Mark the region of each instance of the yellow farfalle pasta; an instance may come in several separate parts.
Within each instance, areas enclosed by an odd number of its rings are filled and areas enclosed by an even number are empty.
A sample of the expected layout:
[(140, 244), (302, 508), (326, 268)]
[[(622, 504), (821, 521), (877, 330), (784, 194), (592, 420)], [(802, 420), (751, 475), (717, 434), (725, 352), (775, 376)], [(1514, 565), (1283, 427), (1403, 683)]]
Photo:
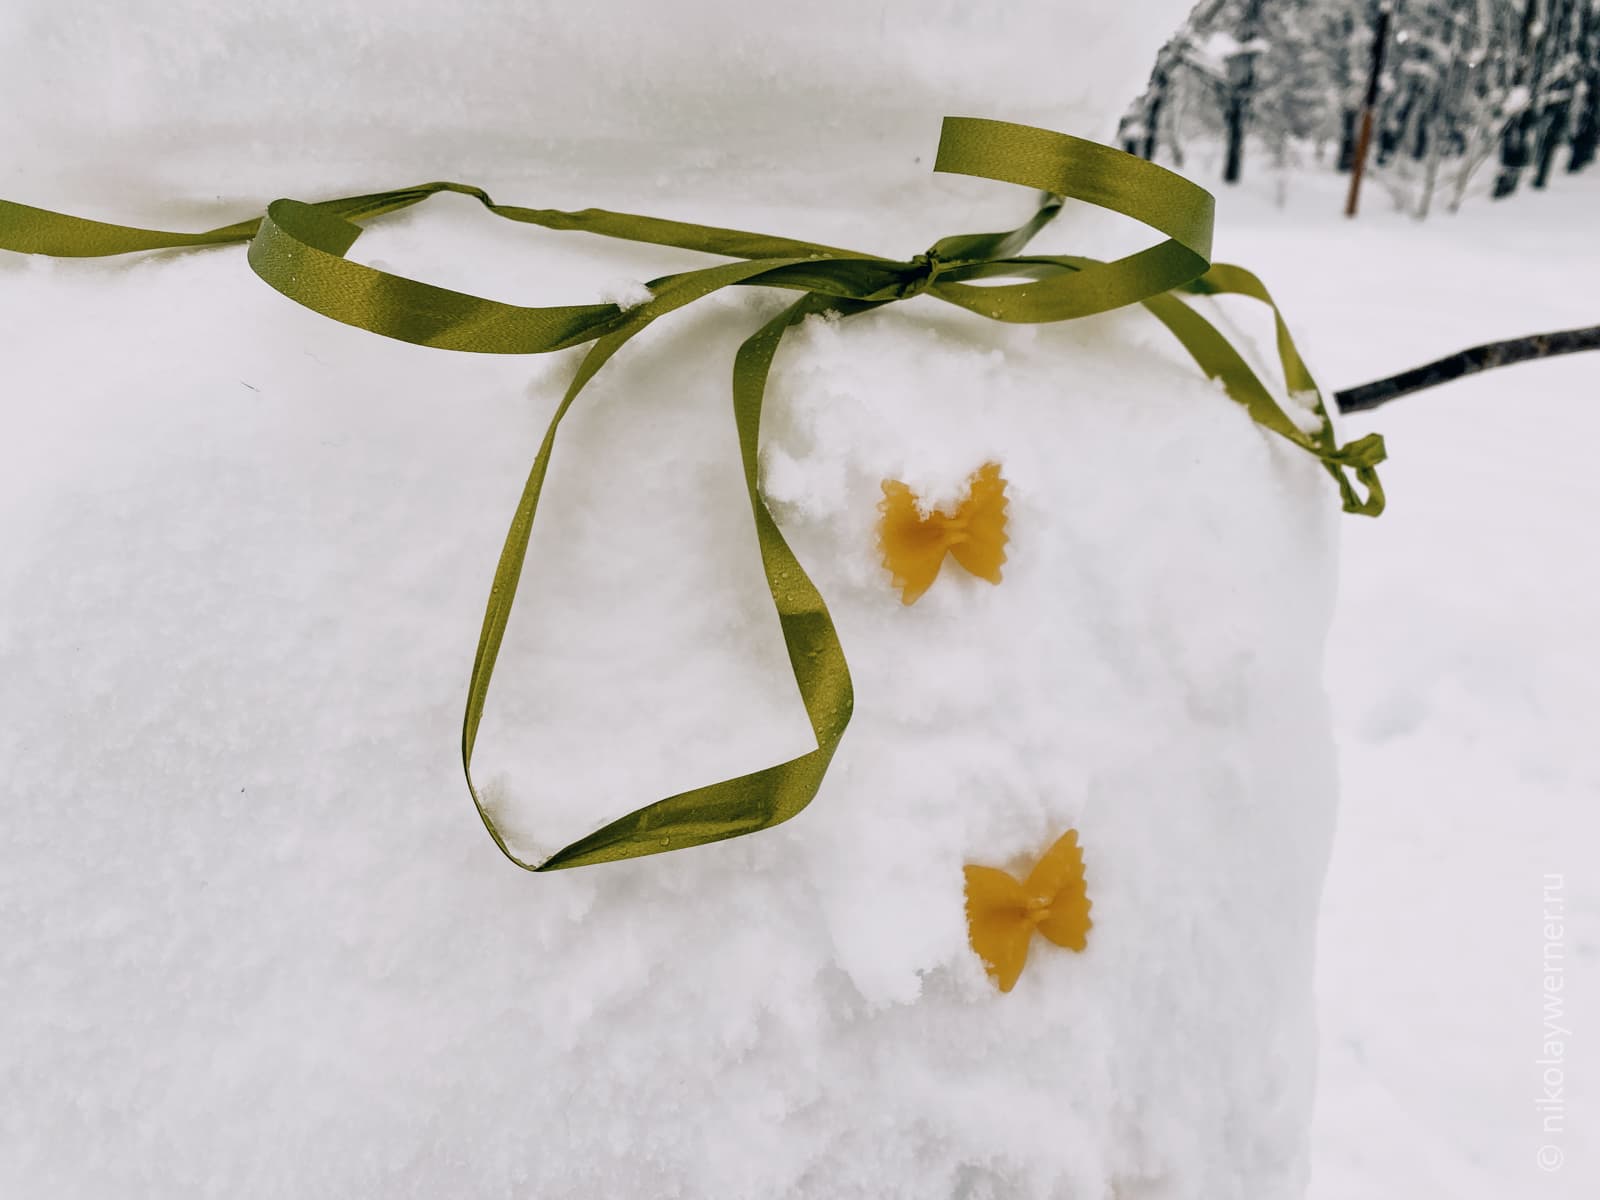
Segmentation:
[(1001, 580), (1001, 567), (1005, 560), (1007, 507), (1006, 484), (997, 463), (989, 462), (976, 472), (970, 481), (968, 494), (952, 515), (941, 510), (923, 515), (910, 488), (900, 481), (884, 480), (879, 536), (884, 566), (889, 570), (905, 604), (911, 605), (932, 585), (948, 553), (970, 573), (997, 585)]
[(1091, 924), (1082, 854), (1076, 830), (1069, 830), (1049, 848), (1023, 883), (999, 868), (965, 866), (967, 916), (971, 944), (1002, 992), (1009, 992), (1021, 975), (1034, 931), (1066, 949), (1083, 951)]

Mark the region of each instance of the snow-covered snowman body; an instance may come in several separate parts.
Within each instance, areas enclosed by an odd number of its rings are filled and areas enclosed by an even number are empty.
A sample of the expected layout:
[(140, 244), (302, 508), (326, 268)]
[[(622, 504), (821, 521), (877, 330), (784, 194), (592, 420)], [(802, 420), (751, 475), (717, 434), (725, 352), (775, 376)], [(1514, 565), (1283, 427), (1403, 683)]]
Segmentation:
[[(1319, 663), (1330, 600), (1336, 498), (1318, 463), (1255, 427), (1139, 309), (1054, 325), (1009, 327), (919, 298), (843, 321), (810, 320), (784, 342), (768, 393), (762, 491), (833, 614), (855, 680), (855, 716), (817, 800), (787, 825), (707, 847), (538, 877), (510, 869), (483, 834), (461, 785), (454, 741), (488, 579), (525, 472), (575, 358), (478, 358), (382, 340), (291, 305), (227, 248), (97, 264), (0, 257), (0, 378), (11, 432), (0, 451), (0, 762), (7, 816), (0, 884), (0, 1191), (16, 1196), (333, 1196), (1265, 1200), (1302, 1194), (1312, 1068), (1311, 951), (1335, 790)], [(0, 169), (0, 195), (104, 219), (203, 229), (285, 194), (309, 199), (454, 176), (516, 204), (648, 212), (908, 257), (946, 235), (1009, 227), (1032, 209), (1020, 188), (928, 174), (941, 115), (972, 113), (1103, 138), (1184, 0), (1091, 4), (844, 3), (322, 4), (270, 20), (200, 4), (120, 3), (108, 29), (77, 5), (25, 0), (0, 57), (28, 145)], [(649, 800), (805, 753), (811, 742), (760, 568), (728, 402), (736, 346), (793, 295), (727, 291), (655, 325), (606, 368), (563, 429), (479, 745), (488, 804), (517, 847), (534, 858)], [(703, 257), (509, 225), (449, 195), (373, 225), (351, 255), (402, 275), (523, 304), (584, 303)], [(1000, 995), (969, 945), (961, 873), (969, 862), (1023, 870), (1068, 827), (1081, 832), (1095, 925), (1082, 955), (1039, 943), (1016, 990)], [(1009, 481), (1009, 558), (999, 587), (947, 566), (917, 605), (905, 607), (881, 564), (875, 532), (883, 480), (904, 480), (930, 509), (953, 503), (991, 460)], [(1067, 213), (1037, 245), (1103, 255), (1116, 236)]]

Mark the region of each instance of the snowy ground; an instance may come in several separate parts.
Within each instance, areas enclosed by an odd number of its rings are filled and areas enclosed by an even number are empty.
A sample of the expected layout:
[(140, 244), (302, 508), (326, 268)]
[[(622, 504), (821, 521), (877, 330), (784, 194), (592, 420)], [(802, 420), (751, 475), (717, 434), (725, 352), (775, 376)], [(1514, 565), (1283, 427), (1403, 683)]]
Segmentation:
[[(1600, 488), (1592, 450), (1600, 431), (1600, 354), (1513, 367), (1410, 397), (1343, 422), (1347, 437), (1378, 428), (1388, 437), (1390, 510), (1379, 522), (1346, 519), (1341, 599), (1327, 657), (1344, 780), (1339, 835), (1326, 895), (1318, 966), (1323, 1044), (1312, 1200), (1492, 1200), (1600, 1195), (1600, 871), (1596, 870), (1600, 760), (1593, 739), (1600, 706), (1600, 637), (1593, 618), (1600, 587)], [(1590, 173), (1503, 206), (1479, 202), (1421, 224), (1396, 214), (1382, 188), (1373, 188), (1358, 222), (1341, 219), (1342, 180), (1296, 176), (1281, 210), (1270, 203), (1271, 180), (1219, 196), (1219, 259), (1244, 262), (1268, 278), (1326, 387), (1350, 387), (1480, 341), (1600, 321), (1600, 175)], [(1550, 959), (1565, 987), (1546, 1008), (1546, 909), (1556, 915)]]

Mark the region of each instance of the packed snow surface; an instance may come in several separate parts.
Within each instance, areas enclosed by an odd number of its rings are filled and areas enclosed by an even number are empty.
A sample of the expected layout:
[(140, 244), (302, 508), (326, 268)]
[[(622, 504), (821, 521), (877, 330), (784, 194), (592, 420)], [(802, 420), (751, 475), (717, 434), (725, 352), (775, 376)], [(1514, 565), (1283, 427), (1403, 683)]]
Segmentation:
[[(226, 250), (117, 266), (8, 262), (0, 303), (17, 343), (4, 368), (28, 429), (6, 452), (5, 738), (12, 858), (2, 888), (12, 1009), (0, 1053), (15, 1098), (0, 1170), (43, 1194), (258, 1194), (758, 1197), (1077, 1196), (1161, 1181), (1187, 1195), (1294, 1196), (1299, 1189), (1310, 1098), (1311, 926), (1332, 823), (1332, 758), (1316, 663), (1333, 596), (1328, 554), (1337, 496), (1315, 462), (1264, 435), (1136, 312), (1057, 327), (1006, 329), (913, 301), (890, 312), (800, 329), (772, 386), (765, 488), (835, 616), (856, 680), (856, 716), (822, 796), (789, 826), (713, 848), (534, 879), (501, 862), (467, 806), (453, 746), (489, 568), (567, 362), (473, 359), (379, 341), (291, 306)], [(560, 446), (480, 750), (499, 818), (529, 853), (548, 851), (642, 801), (790, 757), (807, 747), (742, 493), (726, 388), (735, 344), (782, 301), (753, 293), (660, 324), (598, 381)], [(998, 995), (967, 946), (960, 869), (968, 860), (1020, 869), (1070, 825), (1085, 839), (1096, 926), (1087, 954), (1039, 949), (1016, 992)], [(885, 477), (943, 505), (991, 458), (1012, 485), (1010, 562), (998, 589), (948, 567), (932, 592), (907, 610), (879, 564), (872, 526)], [(374, 230), (367, 253), (430, 278), (475, 272), (474, 290), (506, 295), (533, 264), (581, 299), (584, 273), (523, 232), (452, 202)], [(792, 229), (796, 214), (768, 211), (750, 223)]]
[[(9, 998), (0, 1174), (24, 1195), (812, 1198), (1298, 1196), (1304, 1179), (1312, 1087), (1312, 927), (1333, 821), (1332, 751), (1317, 662), (1333, 599), (1334, 491), (1322, 471), (1198, 377), (1162, 328), (1136, 310), (1056, 327), (1007, 328), (922, 300), (797, 331), (772, 382), (763, 487), (834, 613), (856, 679), (856, 717), (815, 806), (781, 830), (687, 853), (534, 879), (500, 861), (471, 814), (455, 765), (456, 721), (497, 542), (571, 360), (477, 359), (381, 341), (293, 306), (251, 277), (236, 249), (109, 263), (6, 261), (4, 388), (20, 414), (4, 459), (4, 738), (10, 858), (0, 889)], [(1017, 224), (1037, 199), (1010, 186), (928, 176), (940, 114), (966, 109), (1104, 133), (1175, 10), (1163, 2), (1069, 21), (1055, 4), (1028, 11), (1083, 40), (1024, 40), (936, 5), (817, 6), (781, 35), (746, 8), (714, 46), (642, 5), (595, 5), (642, 23), (527, 48), (558, 71), (526, 85), (574, 109), (508, 153), (504, 111), (449, 104), (416, 129), (390, 99), (426, 117), (383, 34), (308, 124), (305, 105), (327, 79), (263, 28), (238, 73), (231, 13), (189, 30), (184, 9), (129, 9), (126, 46), (174, 51), (160, 71), (96, 77), (66, 16), (23, 9), (39, 60), (15, 64), (74, 100), (7, 166), (9, 195), (149, 220), (167, 184), (191, 227), (285, 192), (305, 197), (463, 174), (522, 204), (620, 207), (767, 230), (908, 257), (944, 235)], [(528, 855), (550, 849), (649, 799), (788, 758), (810, 746), (760, 572), (728, 407), (735, 346), (783, 301), (748, 292), (713, 299), (651, 328), (597, 382), (563, 434), (479, 750), (497, 819)], [(516, 303), (583, 303), (697, 259), (512, 226), (453, 196), (378, 225), (355, 249), (367, 263)], [(1081, 831), (1097, 924), (1085, 954), (1040, 948), (1015, 992), (999, 996), (966, 943), (962, 865), (1024, 868), (1070, 826)], [(1000, 588), (948, 570), (916, 608), (904, 608), (879, 563), (873, 528), (885, 478), (942, 507), (991, 459), (1010, 482), (1010, 559)], [(1116, 255), (1151, 236), (1073, 211), (1039, 246)], [(365, 78), (387, 130), (348, 162), (327, 151)], [(506, 77), (480, 78), (446, 34), (435, 59), (489, 100)], [(117, 122), (103, 159), (71, 154), (97, 114)], [(332, 44), (366, 10), (327, 8)], [(704, 111), (679, 92), (714, 63)], [(666, 61), (662, 77), (612, 67)]]
[[(0, 380), (11, 436), (0, 444), (0, 847), (0, 1193), (27, 1196), (915, 1197), (1266, 1200), (1303, 1194), (1311, 1101), (1314, 914), (1333, 831), (1336, 770), (1320, 670), (1340, 529), (1354, 561), (1329, 679), (1346, 750), (1347, 812), (1321, 948), (1325, 1061), (1314, 1195), (1407, 1195), (1569, 1185), (1593, 1166), (1575, 1115), (1565, 1172), (1537, 1173), (1537, 1113), (1501, 1095), (1536, 1088), (1538, 892), (1542, 872), (1567, 871), (1574, 978), (1593, 960), (1594, 883), (1578, 860), (1595, 781), (1582, 714), (1595, 712), (1584, 531), (1585, 363), (1539, 365), (1567, 439), (1536, 427), (1506, 516), (1514, 376), (1485, 378), (1452, 424), (1407, 408), (1417, 466), (1389, 470), (1399, 518), (1342, 521), (1326, 474), (1199, 380), (1156, 325), (1133, 312), (1041, 329), (1006, 329), (920, 300), (792, 335), (770, 389), (763, 487), (835, 616), (856, 679), (857, 715), (816, 804), (780, 830), (697, 851), (536, 878), (505, 865), (470, 812), (454, 753), (467, 669), (503, 528), (572, 359), (484, 360), (385, 342), (302, 311), (258, 283), (237, 248), (98, 264), (0, 258)], [(1030, 201), (1006, 186), (926, 176), (942, 112), (1008, 116), (1102, 137), (1181, 5), (1028, 6), (1052, 37), (963, 23), (966, 5), (806, 5), (779, 38), (752, 11), (713, 48), (730, 73), (686, 99), (721, 5), (644, 6), (467, 5), (421, 57), (351, 0), (255, 22), (208, 6), (22, 2), (1, 15), (4, 97), (29, 135), (0, 167), (0, 196), (194, 229), (268, 200), (463, 175), (517, 204), (615, 207), (746, 226), (908, 256), (944, 234), (1015, 223)], [(652, 329), (603, 374), (563, 433), (479, 754), (499, 817), (531, 854), (657, 796), (770, 763), (808, 748), (743, 500), (726, 389), (734, 348), (780, 301), (757, 292), (713, 299)], [(1520, 253), (1508, 224), (1427, 227), (1290, 219), (1225, 202), (1219, 249), (1267, 275), (1327, 380), (1347, 383), (1480, 337), (1581, 320), (1570, 289), (1581, 206), (1558, 207)], [(636, 281), (701, 259), (509, 226), (454, 196), (375, 225), (352, 254), (402, 274), (530, 305), (638, 296)], [(999, 997), (966, 946), (959, 871), (968, 860), (1021, 870), (1068, 824), (1082, 831), (1096, 926), (1083, 956), (1039, 946), (1015, 992)], [(908, 611), (879, 567), (871, 529), (884, 477), (942, 505), (991, 457), (1011, 481), (1012, 555), (997, 589), (952, 568)], [(1114, 254), (1142, 238), (1071, 212), (1039, 247)], [(440, 66), (437, 80), (381, 70), (408, 55)], [(1484, 529), (1522, 572), (1483, 568)], [(1483, 264), (1538, 283), (1481, 289)], [(1259, 313), (1229, 308), (1242, 334), (1268, 341)]]
[[(175, 200), (198, 205), (360, 186), (399, 186), (432, 178), (465, 178), (488, 186), (531, 175), (550, 186), (581, 160), (572, 196), (542, 196), (538, 203), (575, 207), (606, 202), (596, 191), (616, 182), (655, 178), (698, 199), (771, 200), (771, 173), (789, 167), (785, 192), (831, 205), (877, 204), (883, 191), (923, 185), (940, 118), (947, 114), (1001, 117), (1109, 139), (1125, 102), (1142, 85), (1157, 47), (1182, 18), (1187, 0), (1120, 0), (1115, 4), (949, 0), (582, 0), (275, 0), (7, 0), (0, 8), (0, 107), (5, 135), (0, 180), (47, 206), (85, 208), (113, 220), (170, 218)], [(844, 165), (870, 160), (871, 172), (847, 174)]]

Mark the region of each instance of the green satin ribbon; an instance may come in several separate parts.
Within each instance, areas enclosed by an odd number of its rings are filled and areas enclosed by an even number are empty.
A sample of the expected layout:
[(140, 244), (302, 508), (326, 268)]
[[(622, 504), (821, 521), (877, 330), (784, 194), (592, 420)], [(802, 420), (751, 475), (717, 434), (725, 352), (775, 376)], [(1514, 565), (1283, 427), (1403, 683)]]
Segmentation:
[[(796, 815), (815, 796), (852, 713), (850, 673), (826, 605), (788, 545), (759, 492), (758, 451), (763, 400), (769, 368), (787, 330), (812, 314), (847, 316), (923, 294), (994, 320), (1023, 323), (1055, 322), (1141, 303), (1174, 334), (1200, 367), (1264, 427), (1318, 457), (1338, 482), (1346, 512), (1376, 516), (1385, 502), (1375, 471), (1385, 452), (1377, 434), (1338, 446), (1323, 401), (1268, 291), (1250, 271), (1209, 262), (1214, 206), (1210, 193), (1171, 172), (1107, 146), (1041, 129), (975, 118), (946, 118), (934, 169), (1033, 187), (1049, 197), (1030, 220), (1014, 231), (947, 237), (909, 262), (804, 241), (594, 209), (570, 212), (499, 205), (478, 187), (446, 182), (309, 204), (281, 198), (263, 216), (202, 233), (172, 233), (105, 224), (0, 200), (0, 249), (75, 257), (249, 241), (248, 263), (262, 279), (291, 299), (345, 324), (411, 343), (478, 353), (531, 354), (589, 345), (535, 456), (497, 566), (470, 678), (462, 735), (463, 768), (478, 814), (501, 852), (520, 868), (541, 871), (625, 859), (717, 841), (771, 827)], [(629, 340), (658, 318), (729, 286), (783, 287), (802, 296), (743, 343), (733, 368), (733, 404), (743, 471), (766, 577), (817, 749), (786, 762), (648, 804), (535, 863), (513, 853), (484, 806), (471, 774), (472, 756), (495, 665), (519, 584), (534, 518), (561, 423), (586, 384)], [(610, 304), (526, 308), (445, 289), (348, 261), (344, 256), (361, 231), (356, 221), (411, 206), (440, 191), (469, 195), (500, 217), (523, 223), (695, 250), (735, 261), (652, 280), (649, 301), (629, 310)], [(1309, 397), (1322, 425), (1309, 434), (1290, 418), (1234, 346), (1177, 293), (1248, 295), (1273, 309), (1278, 354), (1289, 390)], [(1165, 236), (1159, 243), (1111, 263), (1075, 256), (1021, 256), (1027, 241), (1055, 216), (1065, 198), (1082, 200), (1137, 219)]]

